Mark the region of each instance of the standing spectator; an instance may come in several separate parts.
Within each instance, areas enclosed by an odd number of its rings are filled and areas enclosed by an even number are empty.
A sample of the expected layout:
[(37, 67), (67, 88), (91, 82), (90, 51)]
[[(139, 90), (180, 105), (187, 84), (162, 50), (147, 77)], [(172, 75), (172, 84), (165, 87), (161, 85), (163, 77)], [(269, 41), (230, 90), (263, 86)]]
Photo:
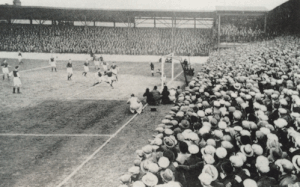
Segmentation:
[(152, 95), (156, 106), (157, 105), (159, 104), (161, 99), (161, 95), (159, 91), (157, 90), (157, 86), (154, 86), (154, 88), (151, 92)]
[(143, 97), (146, 97), (146, 102), (150, 105), (155, 105), (155, 102), (152, 94), (149, 90), (149, 89), (148, 87), (143, 95)]
[(164, 88), (162, 92), (162, 104), (170, 104), (170, 101), (169, 97), (170, 93), (168, 90), (167, 86), (164, 86)]

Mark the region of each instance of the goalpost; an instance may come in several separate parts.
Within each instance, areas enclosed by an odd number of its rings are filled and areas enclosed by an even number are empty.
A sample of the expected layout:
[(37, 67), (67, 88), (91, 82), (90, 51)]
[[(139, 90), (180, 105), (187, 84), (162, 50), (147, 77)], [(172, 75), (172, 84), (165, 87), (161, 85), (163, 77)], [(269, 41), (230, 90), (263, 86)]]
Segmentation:
[(170, 54), (163, 56), (162, 55), (161, 62), (161, 85), (163, 89), (164, 85), (164, 82), (166, 78), (165, 74), (164, 73), (164, 68), (165, 60), (168, 58), (170, 58), (172, 63), (171, 68), (172, 66), (171, 75), (171, 80), (175, 79), (174, 78), (174, 60), (178, 60), (180, 63), (182, 59), (180, 59), (182, 58), (178, 56), (174, 56), (174, 53), (170, 53)]

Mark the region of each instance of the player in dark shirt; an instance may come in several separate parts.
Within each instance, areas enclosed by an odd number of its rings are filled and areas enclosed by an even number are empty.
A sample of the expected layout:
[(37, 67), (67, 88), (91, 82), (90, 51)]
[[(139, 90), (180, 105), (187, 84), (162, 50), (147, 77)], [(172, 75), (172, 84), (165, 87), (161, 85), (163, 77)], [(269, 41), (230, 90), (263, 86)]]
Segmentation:
[(84, 61), (84, 73), (83, 71), (82, 75), (86, 76), (89, 71), (89, 63), (87, 59), (85, 63)]
[(16, 66), (12, 73), (14, 78), (13, 81), (13, 92), (14, 94), (17, 87), (17, 93), (20, 93), (20, 88), (21, 84), (20, 77), (18, 70), (18, 68), (20, 67)]
[(69, 80), (71, 80), (71, 78), (73, 74), (72, 66), (72, 62), (70, 58), (68, 62), (68, 63), (66, 67), (67, 67), (68, 79)]
[(118, 67), (115, 63), (114, 61), (113, 64), (111, 66), (111, 70), (116, 79), (117, 82), (118, 80), (118, 75), (117, 77), (118, 71)]
[(151, 61), (150, 65), (152, 76), (154, 76), (154, 65)]

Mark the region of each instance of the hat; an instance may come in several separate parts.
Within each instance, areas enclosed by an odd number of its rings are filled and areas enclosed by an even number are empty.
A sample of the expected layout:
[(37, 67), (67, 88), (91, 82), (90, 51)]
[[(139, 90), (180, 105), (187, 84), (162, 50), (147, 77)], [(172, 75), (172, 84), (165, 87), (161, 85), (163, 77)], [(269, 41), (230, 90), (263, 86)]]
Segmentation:
[(213, 131), (214, 134), (217, 139), (222, 139), (223, 135), (223, 132), (220, 130), (217, 130)]
[(241, 112), (237, 110), (238, 111), (234, 111), (233, 114), (234, 118), (237, 119), (241, 119), (242, 115), (242, 113)]
[(218, 171), (215, 166), (208, 164), (207, 163), (204, 167), (203, 166), (202, 173), (206, 173), (210, 175), (211, 176), (213, 181), (217, 179), (218, 177)]
[(231, 161), (232, 165), (232, 166), (237, 167), (242, 167), (244, 163), (243, 162), (242, 158), (238, 156), (232, 156), (228, 159)]
[(251, 145), (249, 144), (245, 145), (242, 145), (241, 148), (241, 152), (243, 153), (248, 157), (252, 157), (254, 153)]
[(255, 166), (258, 167), (262, 165), (269, 165), (269, 161), (268, 158), (262, 155), (261, 155), (256, 158), (256, 162)]
[(154, 130), (161, 133), (164, 132), (164, 128), (162, 127), (158, 127)]
[(247, 179), (243, 181), (243, 183), (244, 187), (257, 187), (257, 183), (253, 180), (251, 179)]
[(208, 154), (204, 155), (203, 156), (204, 161), (208, 164), (214, 164), (215, 160), (213, 156)]
[(226, 149), (232, 149), (233, 147), (233, 145), (228, 141), (222, 141), (221, 143), (222, 147), (224, 147)]
[(146, 185), (151, 187), (156, 185), (158, 183), (158, 179), (155, 175), (151, 173), (148, 173), (142, 177), (142, 180), (145, 185), (146, 183)]
[(216, 149), (216, 153), (217, 157), (221, 159), (226, 157), (227, 155), (227, 150), (225, 148), (221, 147), (220, 147)]
[(205, 117), (205, 114), (203, 110), (199, 110), (197, 113), (198, 116), (202, 118), (203, 117)]
[(198, 178), (202, 183), (206, 185), (210, 185), (213, 180), (212, 176), (207, 173), (201, 173)]
[(222, 121), (221, 120), (218, 124), (218, 126), (219, 128), (224, 130), (225, 128), (226, 130), (227, 126), (226, 122)]
[(206, 140), (207, 145), (212, 145), (210, 146), (216, 147), (216, 141), (215, 140), (210, 138), (211, 139), (207, 139), (207, 142)]
[(129, 174), (125, 174), (120, 177), (121, 182), (127, 184), (125, 183), (130, 183), (131, 181), (131, 175)]
[(148, 168), (149, 172), (153, 173), (157, 173), (159, 170), (160, 169), (158, 165), (155, 163), (150, 162), (148, 166)]
[(294, 157), (293, 155), (292, 162), (295, 168), (299, 171), (300, 171), (300, 155), (295, 155)]
[(256, 153), (254, 154), (258, 156), (263, 154), (263, 148), (258, 144), (253, 144), (252, 146), (253, 152)]
[(212, 145), (207, 145), (206, 147), (201, 149), (202, 156), (203, 155), (207, 155), (205, 154), (214, 155), (215, 151), (216, 151), (215, 147), (211, 146)]
[(134, 159), (134, 165), (136, 166), (140, 166), (141, 162), (141, 160), (140, 159), (136, 159), (135, 161)]
[(132, 167), (128, 169), (128, 172), (134, 175), (136, 175), (140, 173), (140, 167), (136, 166), (132, 166)]
[(163, 181), (167, 182), (172, 181), (176, 180), (175, 179), (173, 172), (169, 169), (167, 169), (163, 171), (160, 173), (161, 179), (162, 177)]
[(133, 187), (146, 187), (144, 183), (141, 181), (137, 181), (133, 183), (132, 186)]
[(165, 137), (163, 140), (165, 146), (169, 148), (173, 148), (177, 143), (177, 141), (174, 136), (168, 136), (170, 137)]
[(274, 124), (277, 126), (275, 127), (282, 128), (288, 125), (287, 121), (285, 119), (281, 118), (280, 118), (276, 120), (275, 119)]
[(270, 134), (271, 132), (269, 131), (271, 130), (265, 127), (261, 127), (260, 130), (260, 131), (266, 135)]
[(241, 136), (251, 136), (251, 133), (247, 130), (241, 130), (240, 132)]
[(168, 158), (163, 156), (164, 157), (159, 158), (159, 159), (158, 163), (159, 167), (163, 168), (167, 168), (170, 164), (170, 162)]
[(152, 149), (153, 150), (151, 145), (147, 145), (143, 147), (142, 150), (145, 154), (148, 154), (152, 153)]
[(191, 145), (188, 147), (188, 151), (192, 154), (197, 154), (199, 151), (199, 147), (195, 145)]

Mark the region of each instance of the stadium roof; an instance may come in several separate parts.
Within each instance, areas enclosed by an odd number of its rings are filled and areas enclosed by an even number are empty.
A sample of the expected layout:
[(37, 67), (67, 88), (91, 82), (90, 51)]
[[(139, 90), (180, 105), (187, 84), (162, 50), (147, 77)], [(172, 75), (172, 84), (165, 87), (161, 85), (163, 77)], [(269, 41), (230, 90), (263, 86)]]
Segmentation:
[(163, 10), (130, 10), (96, 9), (63, 8), (48, 7), (26, 6), (0, 5), (0, 19), (30, 19), (53, 20), (80, 21), (91, 21), (114, 22), (129, 22), (133, 23), (135, 17), (169, 17), (192, 18), (215, 18), (216, 14), (224, 14), (228, 15), (237, 14), (241, 14), (250, 13), (248, 14), (267, 13), (266, 8), (262, 7), (216, 7), (216, 11), (211, 11), (199, 10), (195, 11)]
[(265, 7), (259, 6), (250, 6), (246, 7), (234, 6), (216, 6), (216, 14), (221, 15), (249, 15), (258, 16), (266, 14), (268, 11)]

